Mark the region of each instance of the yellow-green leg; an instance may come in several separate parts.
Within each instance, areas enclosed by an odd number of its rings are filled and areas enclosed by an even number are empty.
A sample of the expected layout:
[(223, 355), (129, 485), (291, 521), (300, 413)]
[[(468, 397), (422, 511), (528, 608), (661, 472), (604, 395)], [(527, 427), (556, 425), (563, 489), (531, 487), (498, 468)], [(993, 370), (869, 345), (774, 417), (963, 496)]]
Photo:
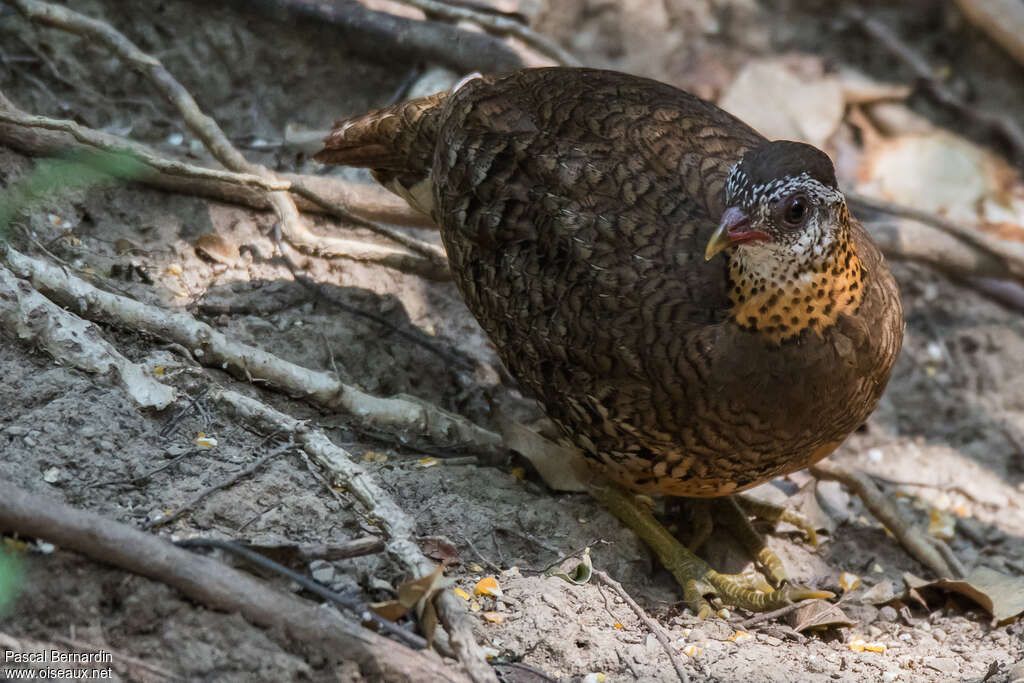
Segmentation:
[(684, 599), (688, 606), (703, 619), (715, 612), (706, 596), (711, 596), (727, 604), (752, 611), (769, 611), (804, 599), (834, 597), (833, 593), (786, 585), (774, 590), (763, 581), (752, 579), (751, 575), (732, 575), (720, 574), (686, 548), (656, 520), (646, 506), (638, 505), (634, 495), (609, 482), (591, 483), (590, 492), (603, 505), (636, 532), (647, 545), (652, 548), (663, 565), (671, 572), (683, 589)]

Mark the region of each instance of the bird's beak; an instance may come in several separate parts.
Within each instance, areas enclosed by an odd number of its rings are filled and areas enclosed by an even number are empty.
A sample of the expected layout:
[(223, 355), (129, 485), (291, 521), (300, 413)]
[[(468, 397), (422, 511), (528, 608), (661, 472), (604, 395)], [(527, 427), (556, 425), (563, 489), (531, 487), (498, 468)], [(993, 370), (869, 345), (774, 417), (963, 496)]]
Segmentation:
[(770, 237), (765, 233), (752, 228), (749, 217), (740, 209), (735, 207), (729, 207), (723, 214), (720, 224), (708, 241), (705, 252), (705, 260), (708, 261), (728, 246), (746, 241), (769, 241)]

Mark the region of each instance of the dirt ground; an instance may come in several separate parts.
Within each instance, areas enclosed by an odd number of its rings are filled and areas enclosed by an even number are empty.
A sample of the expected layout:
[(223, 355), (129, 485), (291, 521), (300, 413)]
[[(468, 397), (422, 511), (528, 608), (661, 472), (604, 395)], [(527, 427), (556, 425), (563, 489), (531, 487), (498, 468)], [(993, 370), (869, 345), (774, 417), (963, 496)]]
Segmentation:
[[(468, 593), (483, 575), (497, 575), (504, 595), (478, 599), (477, 634), (504, 661), (522, 661), (559, 680), (671, 680), (674, 675), (664, 651), (624, 603), (596, 584), (573, 585), (540, 572), (557, 558), (591, 544), (594, 564), (616, 578), (664, 626), (692, 678), (719, 681), (1011, 681), (1024, 655), (1021, 623), (993, 626), (982, 609), (955, 598), (903, 611), (850, 598), (842, 606), (855, 625), (796, 638), (769, 620), (736, 635), (741, 614), (701, 621), (683, 611), (679, 590), (635, 536), (585, 495), (552, 493), (518, 456), (498, 464), (416, 465), (423, 456), (286, 397), (263, 391), (262, 399), (293, 415), (317, 421), (339, 443), (371, 463), (378, 481), (415, 520), (424, 547), (447, 541), (457, 552), (448, 574)], [(351, 313), (304, 289), (273, 256), (270, 215), (202, 199), (125, 185), (70, 192), (35, 208), (21, 220), (35, 242), (17, 236), (19, 247), (40, 254), (40, 244), (75, 268), (106, 274), (116, 265), (141, 265), (153, 284), (117, 278), (112, 285), (144, 301), (192, 311), (235, 339), (260, 346), (305, 367), (329, 371), (375, 395), (413, 394), (491, 426), (490, 399), (515, 393), (501, 382), (497, 359), (452, 286), (353, 261), (306, 259), (302, 265), (340, 302), (385, 318), (391, 329)], [(1024, 316), (923, 266), (895, 263), (908, 321), (903, 351), (881, 407), (832, 458), (884, 478), (906, 515), (925, 525), (933, 508), (961, 514), (951, 547), (967, 567), (987, 566), (1012, 576), (1024, 576)], [(104, 379), (54, 364), (50, 357), (11, 338), (0, 340), (0, 476), (24, 488), (134, 525), (173, 509), (265, 452), (264, 437), (246, 430), (202, 400), (168, 430), (184, 402), (160, 412), (139, 411), (121, 390)], [(415, 65), (347, 51), (324, 25), (287, 24), (219, 2), (82, 0), (75, 9), (110, 21), (167, 66), (250, 157), (276, 169), (318, 172), (303, 150), (278, 145), (288, 125), (321, 130), (338, 118), (388, 102)], [(331, 665), (235, 616), (203, 609), (161, 584), (58, 550), (28, 557), (21, 595), (0, 624), (3, 637), (61, 644), (73, 641), (115, 651), (115, 673), (122, 680), (160, 681), (168, 675), (206, 681), (359, 680), (358, 670)], [(891, 80), (910, 80), (877, 47), (834, 17), (826, 4), (745, 0), (523, 2), (519, 8), (587, 63), (656, 77), (715, 98), (749, 58), (805, 52)], [(173, 111), (134, 73), (95, 46), (0, 10), (0, 89), (22, 109), (134, 137), (168, 153), (209, 159)], [(370, 531), (351, 506), (330, 496), (300, 457), (287, 454), (159, 532), (257, 541), (338, 543)], [(904, 572), (927, 575), (858, 503), (836, 485), (820, 485), (819, 494), (833, 521), (817, 550), (786, 528), (768, 539), (797, 581), (838, 590), (842, 572), (858, 573), (867, 588), (888, 579), (901, 592)], [(873, 9), (933, 58), (949, 63), (972, 89), (976, 103), (1024, 117), (1024, 74), (940, 2), (923, 2), (911, 18), (895, 3)], [(405, 577), (382, 554), (301, 567), (341, 592), (378, 600)], [(123, 329), (104, 328), (105, 337), (136, 363), (166, 366), (171, 383), (187, 363), (163, 341)], [(227, 264), (199, 257), (192, 244), (210, 232), (245, 250)], [(0, 147), (0, 182), (5, 187), (31, 170), (35, 161)], [(471, 372), (390, 330), (432, 342), (475, 367)], [(984, 143), (981, 134), (915, 100), (917, 110)], [(854, 651), (848, 644), (855, 638), (886, 643), (886, 652)], [(710, 547), (708, 559), (727, 565), (735, 560), (728, 545)], [(217, 438), (217, 447), (197, 452), (191, 444), (200, 431)], [(777, 496), (809, 482), (804, 475), (773, 485)], [(349, 231), (324, 217), (308, 219), (322, 232)], [(209, 369), (205, 375), (223, 386), (243, 386), (227, 375)], [(502, 624), (484, 620), (488, 610), (505, 614)], [(437, 234), (425, 229), (416, 236), (437, 242)], [(192, 454), (143, 479), (185, 452)]]

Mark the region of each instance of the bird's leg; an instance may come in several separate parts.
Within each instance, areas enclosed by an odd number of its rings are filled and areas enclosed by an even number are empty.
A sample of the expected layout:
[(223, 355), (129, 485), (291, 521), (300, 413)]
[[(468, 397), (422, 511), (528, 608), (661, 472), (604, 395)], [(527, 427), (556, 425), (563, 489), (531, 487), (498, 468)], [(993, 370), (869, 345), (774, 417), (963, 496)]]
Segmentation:
[(753, 498), (743, 494), (737, 494), (732, 497), (746, 514), (774, 525), (783, 522), (789, 523), (803, 531), (808, 542), (814, 547), (818, 546), (817, 530), (814, 524), (804, 515), (788, 507)]
[(686, 506), (689, 512), (691, 520), (690, 534), (685, 546), (693, 553), (698, 552), (710, 538), (714, 529), (714, 520), (712, 515), (710, 501), (706, 499), (686, 499)]
[(767, 545), (763, 536), (755, 530), (746, 513), (733, 496), (729, 496), (711, 500), (717, 522), (728, 529), (755, 561), (765, 572), (776, 585), (782, 585), (788, 581), (788, 575), (780, 559)]
[(648, 507), (638, 504), (634, 495), (607, 481), (592, 481), (588, 487), (592, 495), (605, 507), (634, 530), (656, 554), (661, 562), (673, 575), (683, 589), (685, 603), (700, 617), (710, 616), (714, 611), (706, 596), (713, 596), (727, 604), (752, 611), (769, 611), (804, 599), (834, 597), (832, 593), (791, 586), (766, 591), (759, 589), (769, 587), (751, 580), (749, 575), (727, 575), (718, 573), (705, 562), (688, 550), (660, 523), (655, 519)]

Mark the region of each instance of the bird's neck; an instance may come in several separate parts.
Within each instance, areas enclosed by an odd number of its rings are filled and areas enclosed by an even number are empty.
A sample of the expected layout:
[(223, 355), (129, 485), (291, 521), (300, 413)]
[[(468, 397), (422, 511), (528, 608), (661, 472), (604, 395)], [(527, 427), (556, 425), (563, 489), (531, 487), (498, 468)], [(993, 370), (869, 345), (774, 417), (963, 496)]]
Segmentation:
[(824, 330), (833, 325), (841, 314), (852, 314), (860, 305), (864, 291), (865, 272), (848, 231), (844, 231), (823, 258), (815, 262), (777, 262), (770, 268), (746, 261), (741, 253), (733, 253), (729, 263), (729, 292), (732, 303), (729, 314), (740, 327), (759, 333), (777, 344), (799, 335), (810, 328), (820, 336)]

